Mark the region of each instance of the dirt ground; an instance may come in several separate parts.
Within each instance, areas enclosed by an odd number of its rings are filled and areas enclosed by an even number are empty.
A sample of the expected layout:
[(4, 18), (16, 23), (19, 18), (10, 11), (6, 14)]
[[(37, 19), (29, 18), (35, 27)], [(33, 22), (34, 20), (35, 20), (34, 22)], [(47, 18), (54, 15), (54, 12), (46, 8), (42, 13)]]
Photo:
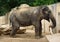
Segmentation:
[(32, 32), (27, 32), (24, 34), (16, 34), (16, 38), (12, 38), (8, 35), (1, 35), (0, 38), (0, 42), (48, 42), (47, 38), (44, 36), (44, 37), (39, 39), (35, 39), (35, 35), (33, 30)]

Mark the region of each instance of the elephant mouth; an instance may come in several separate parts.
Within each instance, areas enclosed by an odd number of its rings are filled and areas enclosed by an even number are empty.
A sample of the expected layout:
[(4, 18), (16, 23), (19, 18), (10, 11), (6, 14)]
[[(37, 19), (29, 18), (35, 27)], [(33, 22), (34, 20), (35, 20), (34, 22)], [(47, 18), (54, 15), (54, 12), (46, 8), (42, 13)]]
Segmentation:
[(49, 18), (49, 14), (45, 14), (47, 15), (44, 15), (44, 19), (48, 20)]

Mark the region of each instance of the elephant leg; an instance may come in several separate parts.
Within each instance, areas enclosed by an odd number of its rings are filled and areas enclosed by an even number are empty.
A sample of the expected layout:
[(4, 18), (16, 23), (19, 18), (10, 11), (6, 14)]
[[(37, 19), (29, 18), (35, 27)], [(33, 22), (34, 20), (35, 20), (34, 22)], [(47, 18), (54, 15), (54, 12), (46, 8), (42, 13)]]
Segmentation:
[(15, 35), (20, 26), (19, 25), (16, 21), (15, 23), (12, 23), (12, 30), (10, 34), (11, 37), (15, 37)]
[(42, 37), (42, 24), (40, 20), (40, 22), (39, 33), (40, 37)]
[(35, 35), (36, 39), (39, 39), (40, 37), (39, 29), (40, 27), (39, 21), (35, 21), (37, 22), (33, 22), (33, 24), (35, 27)]

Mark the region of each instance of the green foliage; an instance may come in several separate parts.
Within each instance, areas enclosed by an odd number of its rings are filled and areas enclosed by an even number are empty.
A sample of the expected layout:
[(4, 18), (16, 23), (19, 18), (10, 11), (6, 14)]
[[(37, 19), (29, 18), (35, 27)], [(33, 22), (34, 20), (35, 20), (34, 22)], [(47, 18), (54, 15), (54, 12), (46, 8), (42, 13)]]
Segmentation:
[(5, 13), (6, 13), (12, 9), (13, 8), (20, 5), (21, 4), (25, 4), (23, 3), (28, 4), (31, 6), (43, 5), (47, 5), (52, 4), (57, 2), (57, 0), (0, 0), (0, 17), (1, 15), (5, 15)]

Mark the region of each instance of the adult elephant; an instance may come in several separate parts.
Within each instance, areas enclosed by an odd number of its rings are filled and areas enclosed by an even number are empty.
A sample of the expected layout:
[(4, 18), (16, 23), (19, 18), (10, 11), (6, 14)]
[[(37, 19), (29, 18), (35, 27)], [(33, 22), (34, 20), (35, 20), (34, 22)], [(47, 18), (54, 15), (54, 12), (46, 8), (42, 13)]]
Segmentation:
[(30, 7), (18, 9), (11, 13), (10, 17), (10, 21), (12, 25), (12, 30), (10, 36), (14, 37), (16, 33), (19, 28), (19, 27), (24, 26), (34, 25), (35, 27), (35, 36), (36, 38), (40, 38), (42, 35), (41, 36), (42, 32), (42, 27), (41, 20), (44, 19), (48, 20), (48, 22), (50, 18), (51, 19), (53, 24), (51, 27), (54, 28), (56, 25), (56, 21), (53, 15), (52, 14), (51, 10), (46, 6), (39, 6), (35, 7)]

